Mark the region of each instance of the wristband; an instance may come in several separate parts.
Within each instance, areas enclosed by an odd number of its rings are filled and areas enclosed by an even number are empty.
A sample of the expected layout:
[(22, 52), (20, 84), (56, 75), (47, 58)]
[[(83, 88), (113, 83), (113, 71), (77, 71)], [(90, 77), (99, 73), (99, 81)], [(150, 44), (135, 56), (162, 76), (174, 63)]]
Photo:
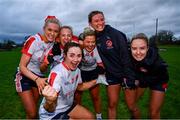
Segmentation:
[(34, 82), (35, 81), (36, 82), (39, 77), (35, 78)]

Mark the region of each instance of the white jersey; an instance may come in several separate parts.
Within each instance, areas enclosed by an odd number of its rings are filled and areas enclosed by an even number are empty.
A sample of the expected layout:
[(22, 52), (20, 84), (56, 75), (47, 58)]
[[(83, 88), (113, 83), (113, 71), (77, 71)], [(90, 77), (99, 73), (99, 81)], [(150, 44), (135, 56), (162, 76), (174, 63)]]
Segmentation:
[(77, 67), (77, 69), (73, 71), (69, 70), (67, 66), (63, 62), (57, 65), (52, 69), (48, 79), (49, 84), (58, 92), (57, 105), (55, 111), (51, 113), (46, 111), (43, 106), (45, 102), (45, 98), (44, 97), (40, 106), (39, 113), (40, 119), (51, 119), (56, 115), (59, 113), (61, 113), (67, 111), (73, 104), (74, 98), (74, 94), (79, 83), (83, 83), (82, 82), (80, 71)]
[(83, 52), (84, 56), (81, 62), (80, 69), (84, 71), (90, 71), (96, 69), (97, 65), (98, 64), (102, 63), (102, 61), (100, 57), (96, 47), (95, 47), (93, 51), (89, 52), (85, 49), (83, 49)]
[(47, 55), (50, 50), (51, 50), (54, 43), (45, 43), (41, 37), (41, 35), (40, 34), (36, 34), (36, 35), (29, 37), (24, 44), (22, 51), (22, 53), (27, 55), (31, 57), (31, 58), (27, 66), (28, 69), (34, 73), (40, 76), (43, 76), (43, 73), (40, 72), (40, 65), (43, 61), (44, 56)]

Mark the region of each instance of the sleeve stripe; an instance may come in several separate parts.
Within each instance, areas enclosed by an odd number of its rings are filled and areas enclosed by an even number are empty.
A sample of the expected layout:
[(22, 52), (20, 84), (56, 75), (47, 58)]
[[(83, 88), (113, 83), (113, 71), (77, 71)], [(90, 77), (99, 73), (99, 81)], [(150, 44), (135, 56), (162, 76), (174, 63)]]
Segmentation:
[(28, 51), (31, 45), (35, 40), (35, 39), (36, 38), (32, 37), (28, 39), (25, 43), (23, 47), (21, 52), (29, 56), (33, 56), (29, 53), (28, 52)]
[(53, 86), (54, 81), (57, 75), (56, 73), (52, 72), (50, 76), (50, 78), (49, 82), (50, 86)]

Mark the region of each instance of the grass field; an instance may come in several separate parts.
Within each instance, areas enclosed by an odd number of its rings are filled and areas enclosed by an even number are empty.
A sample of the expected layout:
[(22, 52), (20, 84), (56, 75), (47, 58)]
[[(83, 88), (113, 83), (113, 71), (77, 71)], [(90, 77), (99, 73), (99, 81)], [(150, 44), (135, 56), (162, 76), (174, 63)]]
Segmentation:
[[(25, 118), (25, 113), (20, 100), (16, 92), (15, 91), (14, 78), (14, 74), (18, 65), (20, 57), (20, 49), (16, 49), (12, 51), (8, 51), (0, 52), (0, 105), (0, 119), (14, 118), (19, 119)], [(162, 110), (161, 114), (161, 118), (167, 118), (172, 119), (179, 118), (180, 120), (180, 109), (179, 111), (180, 105), (180, 73), (180, 56), (177, 54), (180, 53), (180, 46), (162, 46), (160, 47), (164, 49), (160, 52), (161, 55), (164, 59), (169, 65), (169, 72), (170, 76), (169, 87), (166, 93), (166, 96), (164, 104)], [(148, 118), (148, 102), (149, 92), (148, 88), (144, 96), (140, 99), (139, 103), (138, 103), (141, 109), (142, 113), (142, 118)], [(130, 116), (126, 106), (124, 102), (123, 92), (121, 92), (120, 99), (118, 107), (118, 118), (130, 118)], [(105, 86), (101, 86), (102, 109), (103, 118), (107, 118), (107, 100)], [(88, 91), (85, 91), (83, 95), (83, 105), (87, 107), (92, 111), (94, 111), (92, 103), (89, 96)]]

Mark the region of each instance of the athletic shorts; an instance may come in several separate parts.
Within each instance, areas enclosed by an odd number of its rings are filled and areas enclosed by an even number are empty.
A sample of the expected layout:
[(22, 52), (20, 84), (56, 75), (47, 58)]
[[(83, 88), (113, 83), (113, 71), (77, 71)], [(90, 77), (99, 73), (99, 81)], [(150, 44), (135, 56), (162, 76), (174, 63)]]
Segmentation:
[(139, 87), (143, 88), (147, 88), (148, 87), (152, 90), (154, 90), (164, 92), (166, 91), (168, 87), (168, 83), (159, 83), (157, 84), (152, 84), (146, 85), (148, 84), (144, 85), (141, 85), (140, 83)]
[(56, 119), (65, 120), (69, 119), (70, 117), (68, 114), (73, 110), (76, 105), (77, 104), (73, 104), (67, 111), (60, 113), (54, 116), (52, 119)]
[(110, 85), (122, 84), (123, 79), (122, 78), (118, 78), (108, 74), (105, 74), (107, 83)]
[(96, 68), (95, 70), (89, 71), (85, 71), (81, 70), (81, 75), (83, 83), (84, 82), (86, 82), (97, 79), (98, 78), (98, 74)]
[(17, 72), (15, 75), (15, 80), (16, 90), (17, 92), (21, 92), (29, 90), (33, 89), (32, 88), (32, 87), (36, 87), (37, 89), (37, 87), (36, 83), (32, 80), (28, 78), (22, 74), (20, 73), (22, 72)]

